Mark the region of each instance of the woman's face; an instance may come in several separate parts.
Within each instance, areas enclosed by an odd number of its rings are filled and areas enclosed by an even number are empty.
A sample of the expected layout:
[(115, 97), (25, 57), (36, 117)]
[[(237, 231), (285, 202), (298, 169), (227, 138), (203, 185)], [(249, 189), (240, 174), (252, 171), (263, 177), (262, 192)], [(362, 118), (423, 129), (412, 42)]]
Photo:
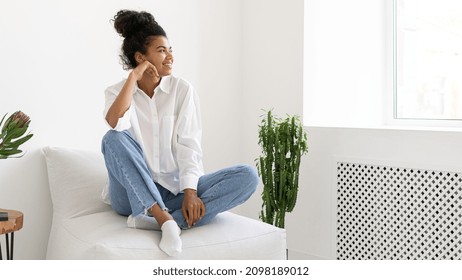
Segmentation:
[(167, 38), (163, 36), (155, 36), (151, 41), (148, 47), (145, 55), (145, 59), (155, 66), (160, 76), (167, 76), (172, 74), (173, 64), (174, 59), (172, 53), (172, 49)]

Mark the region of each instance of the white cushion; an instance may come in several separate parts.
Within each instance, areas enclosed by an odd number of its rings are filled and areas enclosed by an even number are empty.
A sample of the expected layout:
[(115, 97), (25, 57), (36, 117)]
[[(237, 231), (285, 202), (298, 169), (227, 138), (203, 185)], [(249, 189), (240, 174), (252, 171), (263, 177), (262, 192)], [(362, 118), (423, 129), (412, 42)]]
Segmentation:
[(102, 202), (100, 197), (102, 189), (107, 181), (107, 175), (102, 155), (100, 153), (53, 147), (44, 147), (43, 152), (46, 159), (51, 196), (53, 204), (53, 222), (48, 245), (47, 259), (286, 259), (286, 231), (262, 222), (228, 212), (220, 214), (209, 224), (204, 226), (182, 231), (183, 252), (175, 258), (168, 257), (158, 246), (160, 239), (160, 232), (128, 228), (126, 222), (127, 218), (117, 214), (107, 205)]

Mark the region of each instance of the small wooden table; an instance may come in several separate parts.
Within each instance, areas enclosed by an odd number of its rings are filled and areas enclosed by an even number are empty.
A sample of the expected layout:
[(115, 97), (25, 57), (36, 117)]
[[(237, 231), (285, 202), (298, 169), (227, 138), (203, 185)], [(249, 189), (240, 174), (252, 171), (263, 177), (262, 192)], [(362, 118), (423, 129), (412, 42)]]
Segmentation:
[[(23, 213), (15, 210), (0, 209), (0, 212), (8, 212), (8, 221), (0, 221), (0, 235), (5, 234), (6, 242), (6, 250), (7, 260), (12, 260), (13, 258), (14, 235), (14, 231), (19, 231), (23, 226)], [(2, 255), (1, 242), (0, 245), (0, 260), (2, 260)], [(10, 244), (9, 236), (11, 233), (11, 242)]]

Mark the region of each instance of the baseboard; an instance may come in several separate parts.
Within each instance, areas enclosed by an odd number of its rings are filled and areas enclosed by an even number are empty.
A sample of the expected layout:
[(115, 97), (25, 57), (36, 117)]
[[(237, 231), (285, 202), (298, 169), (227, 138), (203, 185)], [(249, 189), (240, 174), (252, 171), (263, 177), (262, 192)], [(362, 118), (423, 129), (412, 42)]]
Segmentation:
[(305, 252), (301, 252), (296, 250), (288, 249), (288, 260), (331, 260), (331, 258), (307, 253)]

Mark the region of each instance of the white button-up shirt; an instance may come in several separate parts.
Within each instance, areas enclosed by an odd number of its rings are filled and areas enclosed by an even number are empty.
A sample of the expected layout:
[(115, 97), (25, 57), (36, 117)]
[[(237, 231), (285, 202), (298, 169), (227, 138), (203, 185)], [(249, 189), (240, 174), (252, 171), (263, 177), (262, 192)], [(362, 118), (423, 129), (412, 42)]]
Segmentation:
[[(119, 131), (128, 130), (134, 138), (141, 146), (150, 171), (154, 180), (175, 195), (187, 188), (197, 189), (197, 184), (200, 176), (204, 175), (202, 162), (201, 133), (202, 135), (199, 101), (193, 87), (185, 80), (172, 76), (162, 77), (160, 84), (155, 90), (152, 99), (136, 86), (134, 90), (131, 106), (119, 120), (114, 128), (110, 128)], [(124, 80), (106, 89), (105, 94), (105, 104), (104, 117), (121, 90), (126, 80)], [(109, 194), (105, 189), (102, 194)]]

